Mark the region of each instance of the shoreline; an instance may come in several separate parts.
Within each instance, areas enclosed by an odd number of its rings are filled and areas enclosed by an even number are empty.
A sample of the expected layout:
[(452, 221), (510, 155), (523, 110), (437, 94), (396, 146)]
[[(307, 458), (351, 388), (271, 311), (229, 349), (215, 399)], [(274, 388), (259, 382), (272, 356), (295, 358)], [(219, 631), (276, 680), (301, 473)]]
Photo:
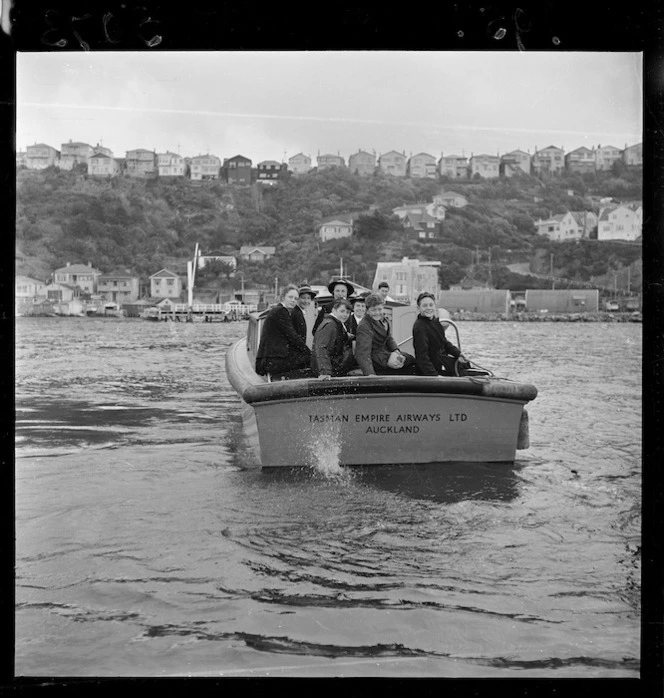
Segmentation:
[(450, 313), (450, 319), (456, 322), (463, 321), (541, 322), (631, 322), (642, 323), (642, 312), (637, 312), (616, 313), (610, 312), (582, 313), (532, 313), (522, 312), (506, 314), (502, 313), (484, 313), (463, 311)]

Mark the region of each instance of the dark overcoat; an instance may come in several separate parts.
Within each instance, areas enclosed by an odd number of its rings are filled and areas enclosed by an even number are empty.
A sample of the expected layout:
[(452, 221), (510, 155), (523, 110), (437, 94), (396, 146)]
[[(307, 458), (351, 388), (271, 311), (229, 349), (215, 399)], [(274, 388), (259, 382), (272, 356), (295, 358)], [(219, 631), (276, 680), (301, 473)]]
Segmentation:
[(455, 359), (459, 357), (461, 352), (453, 343), (446, 339), (444, 328), (437, 317), (430, 319), (418, 314), (413, 326), (413, 344), (417, 369), (419, 374), (433, 376), (447, 374), (449, 370), (446, 365), (450, 361), (445, 361), (445, 357), (451, 356)]
[(256, 372), (263, 375), (269, 372), (300, 368), (309, 364), (311, 353), (304, 340), (295, 329), (291, 314), (283, 304), (279, 303), (269, 311), (264, 321), (258, 350), (256, 356)]

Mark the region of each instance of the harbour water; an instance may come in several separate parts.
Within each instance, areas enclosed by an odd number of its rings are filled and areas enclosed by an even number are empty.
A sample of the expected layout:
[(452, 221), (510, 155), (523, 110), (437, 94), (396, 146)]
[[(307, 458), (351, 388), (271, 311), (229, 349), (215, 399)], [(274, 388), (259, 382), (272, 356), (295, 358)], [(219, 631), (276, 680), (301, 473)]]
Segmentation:
[(152, 323), (139, 320), (72, 318), (18, 318), (16, 322), (16, 611), (15, 674), (21, 676), (349, 676), (507, 678), (635, 678), (639, 677), (641, 489), (641, 324), (624, 323), (459, 323), (464, 354), (499, 375), (535, 384), (540, 394), (529, 406), (531, 449), (518, 452), (515, 465), (446, 465), (353, 469), (339, 467), (335, 453), (321, 453), (316, 469), (260, 471), (242, 447), (239, 400), (223, 373), (225, 351), (245, 331), (246, 323)]

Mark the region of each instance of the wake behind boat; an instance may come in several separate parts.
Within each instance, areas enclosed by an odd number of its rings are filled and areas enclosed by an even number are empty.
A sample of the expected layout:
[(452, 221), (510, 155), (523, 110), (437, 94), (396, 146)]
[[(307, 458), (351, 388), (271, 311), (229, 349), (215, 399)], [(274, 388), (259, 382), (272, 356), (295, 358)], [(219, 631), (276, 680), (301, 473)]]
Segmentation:
[[(341, 465), (370, 465), (404, 463), (471, 462), (514, 462), (516, 450), (528, 447), (528, 421), (524, 405), (538, 395), (535, 386), (491, 376), (350, 376), (325, 380), (306, 378), (273, 381), (255, 372), (255, 358), (265, 312), (250, 315), (248, 335), (230, 347), (226, 357), (226, 371), (231, 384), (241, 398), (245, 431), (263, 467), (315, 465), (323, 453), (336, 458)], [(410, 333), (417, 308), (397, 305), (391, 308), (393, 334), (402, 349), (410, 351)], [(455, 330), (459, 339), (458, 326), (445, 317), (441, 321)]]

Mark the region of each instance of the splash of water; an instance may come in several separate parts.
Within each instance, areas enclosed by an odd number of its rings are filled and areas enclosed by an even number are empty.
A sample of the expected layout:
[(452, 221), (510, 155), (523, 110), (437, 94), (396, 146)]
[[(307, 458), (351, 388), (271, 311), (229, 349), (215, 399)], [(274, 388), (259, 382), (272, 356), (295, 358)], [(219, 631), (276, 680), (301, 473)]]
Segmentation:
[(327, 479), (348, 479), (350, 471), (343, 468), (340, 461), (343, 439), (343, 428), (340, 423), (328, 422), (321, 426), (311, 435), (309, 443), (309, 462), (315, 473)]

